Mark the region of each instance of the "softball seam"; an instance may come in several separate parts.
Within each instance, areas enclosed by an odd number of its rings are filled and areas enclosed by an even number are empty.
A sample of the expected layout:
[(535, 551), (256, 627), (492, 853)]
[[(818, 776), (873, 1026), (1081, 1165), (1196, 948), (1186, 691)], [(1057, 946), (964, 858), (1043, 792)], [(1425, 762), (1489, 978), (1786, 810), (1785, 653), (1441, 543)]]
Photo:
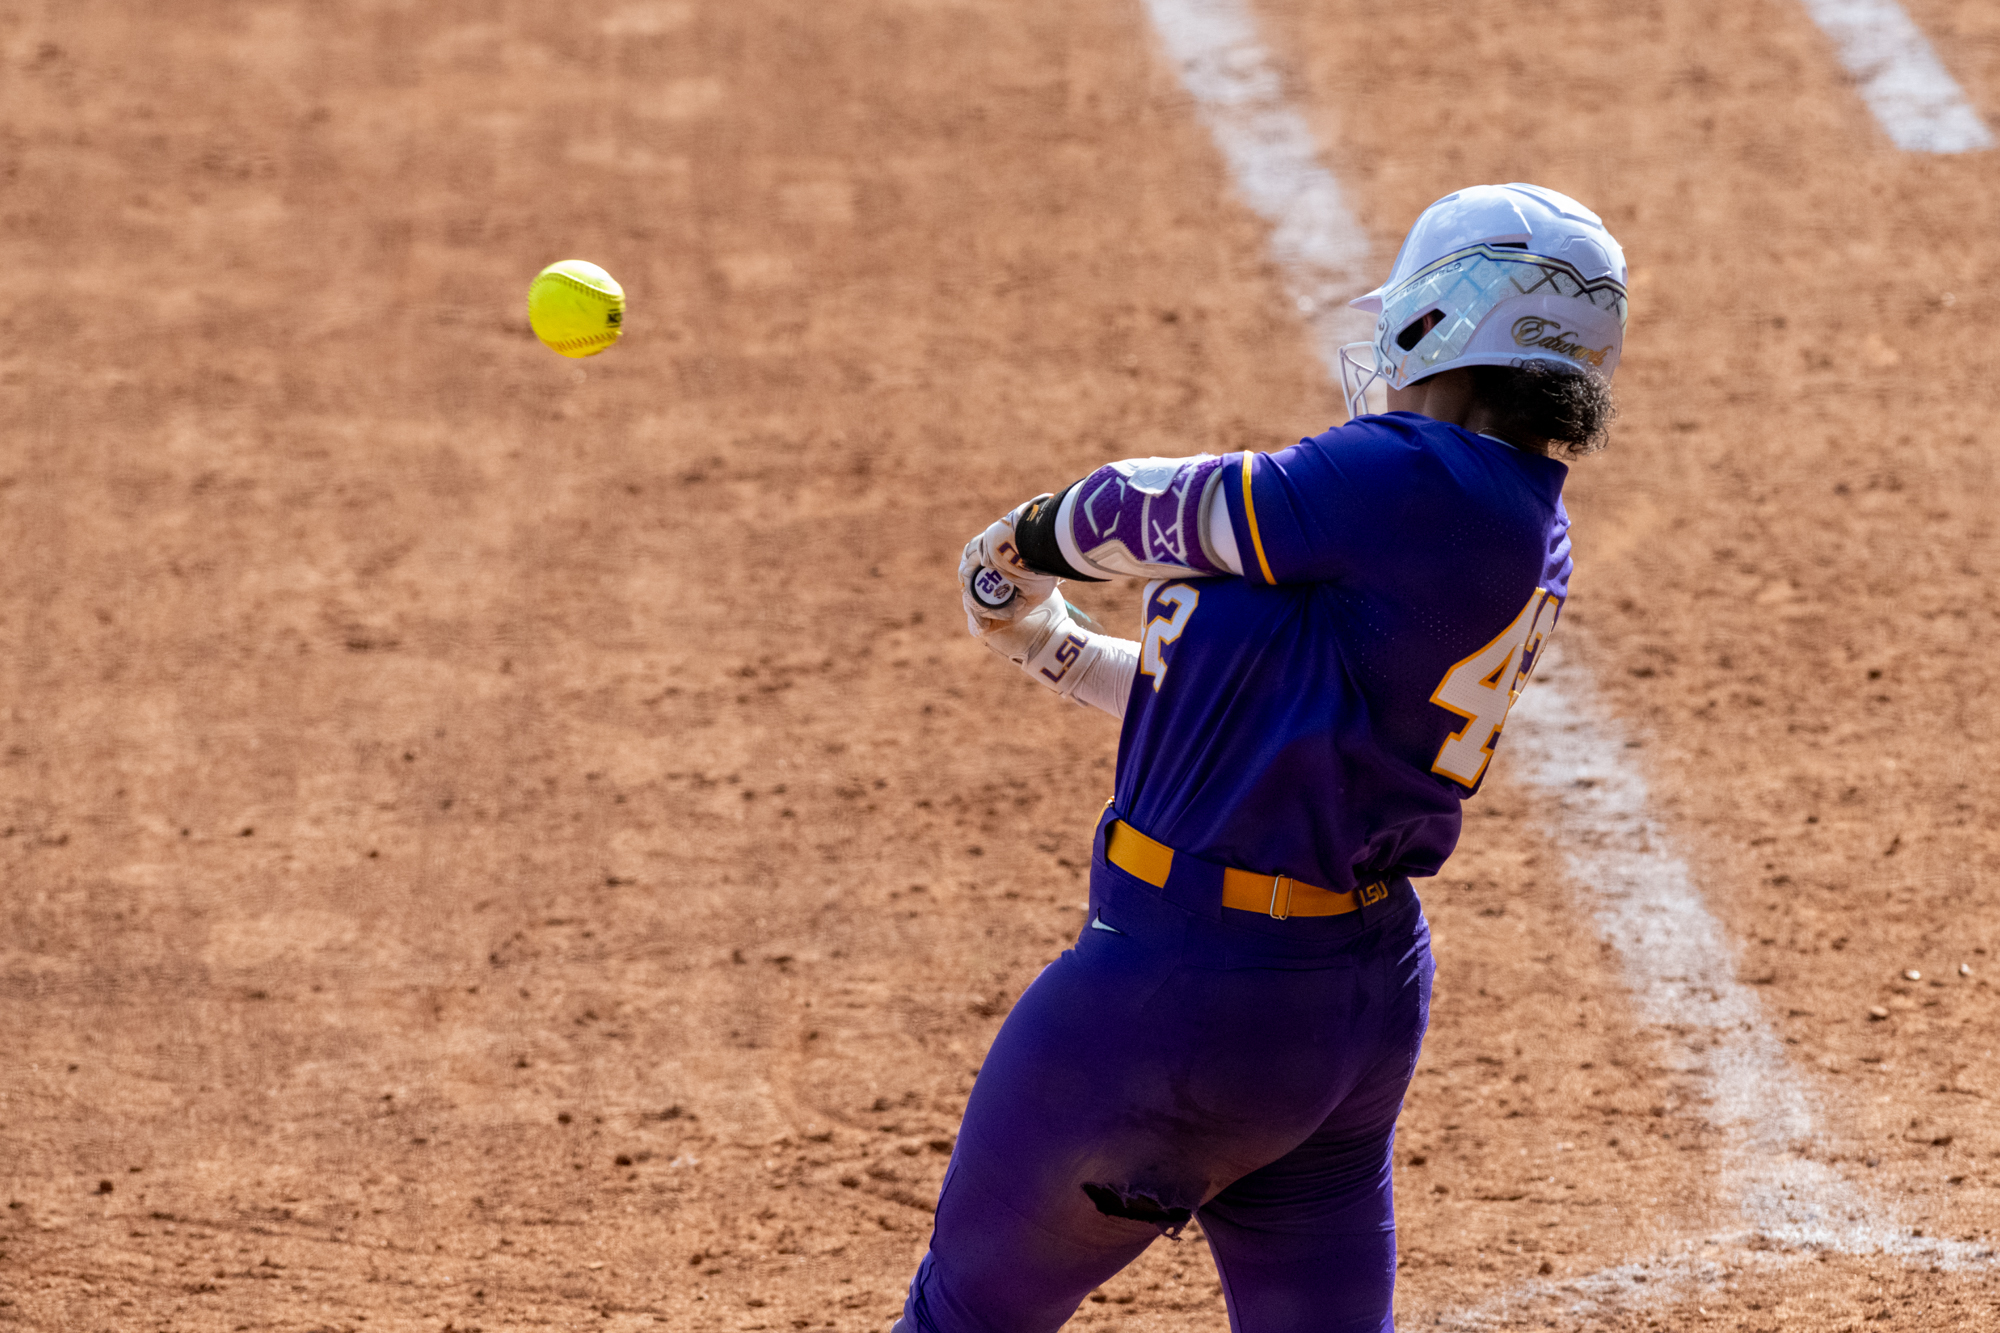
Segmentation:
[(622, 304), (624, 299), (622, 294), (614, 294), (591, 285), (567, 273), (546, 271), (538, 275), (536, 282), (548, 281), (557, 282), (576, 290), (598, 298), (609, 304)]

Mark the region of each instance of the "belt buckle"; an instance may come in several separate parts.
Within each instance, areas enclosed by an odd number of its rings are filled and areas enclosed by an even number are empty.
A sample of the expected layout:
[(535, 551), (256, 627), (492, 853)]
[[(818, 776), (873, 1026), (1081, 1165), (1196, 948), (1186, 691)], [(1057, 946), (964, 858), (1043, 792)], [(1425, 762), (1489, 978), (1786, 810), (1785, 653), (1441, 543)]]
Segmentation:
[[(1289, 918), (1292, 893), (1286, 883), (1286, 876), (1279, 874), (1273, 877), (1272, 894), (1268, 914), (1272, 919), (1284, 920)], [(1285, 886), (1284, 899), (1284, 910), (1279, 910), (1279, 893), (1281, 886)]]

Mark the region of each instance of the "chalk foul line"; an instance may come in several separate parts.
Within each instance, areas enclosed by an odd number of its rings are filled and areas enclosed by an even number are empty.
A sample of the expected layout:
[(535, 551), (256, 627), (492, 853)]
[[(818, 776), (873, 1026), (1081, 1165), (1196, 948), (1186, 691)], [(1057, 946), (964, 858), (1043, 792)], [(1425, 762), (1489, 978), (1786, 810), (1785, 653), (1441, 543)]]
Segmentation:
[(1768, 1240), (1793, 1248), (1920, 1257), (1947, 1267), (1986, 1263), (1994, 1256), (1985, 1246), (1913, 1235), (1839, 1172), (1808, 1155), (1824, 1146), (1818, 1101), (1791, 1062), (1751, 988), (1737, 978), (1737, 953), (1721, 923), (1711, 914), (1666, 829), (1649, 812), (1645, 779), (1584, 669), (1553, 647), (1513, 711), (1503, 745), (1514, 773), (1540, 792), (1571, 880), (1588, 894), (1599, 932), (1616, 947), (1640, 1020), (1671, 1030), (1709, 1096), (1709, 1121), (1724, 1132), (1723, 1181), (1746, 1222)]
[[(1767, 1256), (1829, 1251), (1892, 1255), (1953, 1267), (1991, 1263), (1992, 1251), (1972, 1244), (1915, 1236), (1838, 1172), (1806, 1155), (1819, 1143), (1817, 1100), (1790, 1064), (1756, 997), (1735, 978), (1735, 951), (1662, 826), (1647, 812), (1645, 779), (1583, 669), (1552, 651), (1514, 712), (1505, 747), (1509, 763), (1545, 796), (1571, 879), (1620, 957), (1641, 1020), (1680, 1032), (1725, 1143), (1719, 1197), (1733, 1200), (1751, 1231), (1712, 1238), (1699, 1246), (1730, 1245), (1735, 1264), (1754, 1238)], [(1345, 308), (1344, 299), (1371, 286), (1371, 247), (1334, 176), (1320, 164), (1308, 124), (1286, 98), (1282, 78), (1242, 0), (1143, 0), (1153, 23), (1249, 207), (1271, 226), (1271, 252), (1331, 374), (1338, 345), (1367, 335), (1366, 321)], [(1567, 1300), (1578, 1310), (1621, 1296), (1659, 1290), (1650, 1274), (1684, 1285), (1716, 1272), (1712, 1259), (1689, 1250), (1575, 1279), (1535, 1283), (1497, 1302), (1438, 1321), (1486, 1328), (1499, 1309), (1531, 1300)], [(1854, 24), (1853, 15), (1886, 0), (1805, 0)], [(1885, 88), (1931, 87), (1898, 65), (1883, 77)], [(1939, 130), (1928, 143), (1958, 142)], [(1917, 98), (1906, 106), (1947, 106)]]
[(1993, 148), (1995, 139), (1929, 41), (1896, 0), (1801, 0), (1808, 13), (1836, 45), (1842, 63), (1857, 82), (1859, 94), (1896, 145), (1906, 151), (1940, 154), (1956, 154)]
[(1296, 308), (1312, 330), (1320, 357), (1334, 383), (1340, 382), (1336, 354), (1342, 344), (1372, 337), (1373, 318), (1348, 308), (1346, 301), (1373, 287), (1371, 241), (1349, 209), (1341, 185), (1319, 161), (1314, 139), (1304, 118), (1286, 97), (1281, 73), (1258, 38), (1255, 22), (1240, 0), (1144, 0), (1153, 23), (1230, 170), (1241, 198), (1271, 227), (1270, 248)]

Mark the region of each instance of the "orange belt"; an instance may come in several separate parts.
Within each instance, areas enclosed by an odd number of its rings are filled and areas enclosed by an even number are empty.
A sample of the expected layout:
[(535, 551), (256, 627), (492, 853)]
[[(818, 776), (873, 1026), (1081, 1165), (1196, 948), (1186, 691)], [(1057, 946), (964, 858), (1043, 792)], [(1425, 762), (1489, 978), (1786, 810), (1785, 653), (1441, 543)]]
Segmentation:
[[(1223, 868), (1222, 906), (1234, 909), (1263, 913), (1280, 920), (1293, 916), (1335, 916), (1351, 913), (1388, 896), (1387, 886), (1380, 881), (1360, 886), (1353, 892), (1337, 892), (1279, 875), (1260, 874), (1233, 868)], [(1165, 888), (1172, 866), (1175, 851), (1118, 819), (1106, 829), (1106, 857), (1111, 863), (1156, 888)]]

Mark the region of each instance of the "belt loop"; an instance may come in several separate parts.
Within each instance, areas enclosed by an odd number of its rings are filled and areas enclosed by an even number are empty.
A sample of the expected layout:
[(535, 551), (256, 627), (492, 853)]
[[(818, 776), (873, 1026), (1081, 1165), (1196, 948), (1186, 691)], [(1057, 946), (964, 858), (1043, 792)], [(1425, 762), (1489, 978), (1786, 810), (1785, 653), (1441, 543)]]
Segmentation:
[[(1271, 903), (1268, 913), (1273, 919), (1283, 920), (1288, 918), (1290, 914), (1291, 892), (1289, 884), (1283, 874), (1273, 876)], [(1282, 885), (1284, 889), (1284, 907), (1282, 912), (1279, 908), (1279, 892)]]

